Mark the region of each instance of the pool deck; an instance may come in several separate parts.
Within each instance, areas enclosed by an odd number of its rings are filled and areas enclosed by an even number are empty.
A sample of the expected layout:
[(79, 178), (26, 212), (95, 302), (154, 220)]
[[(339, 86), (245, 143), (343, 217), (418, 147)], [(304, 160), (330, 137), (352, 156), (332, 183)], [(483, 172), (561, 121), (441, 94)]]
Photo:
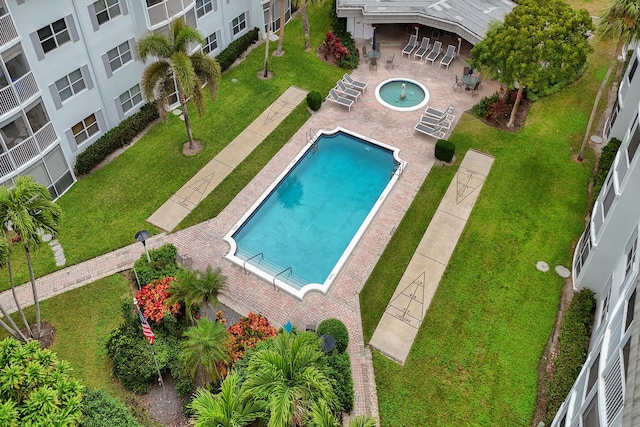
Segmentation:
[[(327, 102), (296, 133), (262, 170), (217, 217), (176, 233), (156, 235), (147, 240), (148, 247), (155, 248), (166, 243), (175, 243), (181, 255), (192, 257), (194, 269), (204, 270), (208, 265), (219, 266), (228, 279), (228, 289), (220, 298), (222, 302), (243, 315), (251, 311), (265, 315), (274, 326), (281, 326), (288, 322), (301, 329), (330, 317), (338, 318), (348, 327), (350, 338), (348, 350), (351, 357), (355, 394), (354, 414), (368, 413), (378, 417), (378, 404), (370, 349), (364, 343), (360, 312), (359, 294), (379, 258), (434, 163), (434, 139), (413, 130), (423, 111), (403, 112), (393, 111), (379, 104), (374, 97), (375, 86), (391, 77), (405, 77), (421, 82), (430, 92), (429, 106), (441, 109), (453, 104), (457, 122), (461, 113), (486, 96), (497, 91), (498, 83), (485, 81), (479, 95), (473, 96), (463, 90), (452, 89), (456, 74), (461, 75), (464, 62), (456, 58), (448, 69), (401, 56), (401, 44), (383, 44), (381, 64), (372, 71), (364, 61), (351, 73), (353, 77), (368, 83), (368, 88), (351, 109)], [(223, 237), (306, 144), (308, 131), (333, 130), (336, 125), (401, 149), (400, 157), (409, 164), (366, 231), (326, 295), (316, 292), (309, 293), (301, 300), (252, 275), (248, 275), (224, 258), (230, 248)], [(98, 279), (132, 267), (133, 263), (143, 252), (142, 244), (132, 244), (126, 247), (37, 279), (40, 296), (44, 299), (92, 282)], [(27, 305), (32, 303), (29, 284), (18, 287), (18, 298)], [(0, 294), (0, 302), (10, 311), (15, 310), (9, 291)], [(395, 52), (394, 68), (385, 68), (384, 61)]]

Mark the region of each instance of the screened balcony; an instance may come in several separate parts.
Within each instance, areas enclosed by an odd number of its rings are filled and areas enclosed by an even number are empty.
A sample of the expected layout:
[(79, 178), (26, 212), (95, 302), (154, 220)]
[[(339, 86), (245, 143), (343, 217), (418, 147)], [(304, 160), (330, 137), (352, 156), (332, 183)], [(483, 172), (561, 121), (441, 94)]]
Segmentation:
[(38, 93), (39, 89), (20, 45), (16, 45), (0, 55), (0, 116), (18, 107)]
[(196, 1), (192, 0), (146, 0), (147, 10), (147, 15), (148, 13), (150, 27), (153, 27), (159, 24), (165, 23), (177, 15), (183, 15), (185, 11), (193, 7)]
[(0, 0), (0, 49), (5, 45), (10, 43), (18, 38), (18, 34), (14, 24), (4, 1)]

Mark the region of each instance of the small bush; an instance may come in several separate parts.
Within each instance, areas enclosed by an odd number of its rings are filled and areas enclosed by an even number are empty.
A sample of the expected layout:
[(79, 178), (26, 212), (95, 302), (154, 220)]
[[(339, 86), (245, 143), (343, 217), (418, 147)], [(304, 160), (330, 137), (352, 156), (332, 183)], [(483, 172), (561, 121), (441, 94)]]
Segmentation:
[(142, 287), (154, 280), (176, 275), (178, 268), (176, 260), (177, 252), (177, 248), (171, 244), (166, 244), (156, 249), (148, 250), (151, 262), (149, 263), (144, 252), (134, 264), (134, 270)]
[(277, 335), (277, 331), (275, 327), (271, 326), (267, 318), (249, 311), (248, 317), (242, 317), (240, 321), (232, 325), (228, 328), (231, 338), (229, 345), (229, 351), (232, 361), (237, 361), (242, 358), (245, 353), (249, 350), (256, 347), (259, 343), (269, 338)]
[(322, 97), (320, 93), (319, 92), (314, 90), (314, 91), (309, 92), (306, 98), (307, 102), (307, 104), (311, 110), (316, 111), (318, 111), (321, 106), (322, 101)]
[(77, 156), (75, 167), (78, 173), (82, 175), (88, 173), (108, 156), (118, 149), (130, 144), (135, 137), (146, 128), (147, 125), (159, 117), (155, 103), (147, 103), (137, 112), (123, 121), (117, 126), (109, 130), (83, 152)]
[(594, 177), (594, 188), (593, 192), (594, 196), (594, 201), (598, 196), (616, 156), (618, 150), (622, 142), (616, 138), (612, 138), (607, 145), (603, 147), (595, 176)]
[(449, 141), (443, 139), (439, 139), (436, 143), (435, 148), (435, 155), (436, 159), (449, 163), (452, 159), (454, 155), (455, 149), (455, 144)]
[(338, 319), (333, 318), (331, 319), (327, 319), (321, 322), (316, 330), (316, 334), (320, 337), (325, 334), (329, 334), (334, 338), (336, 346), (336, 350), (341, 353), (347, 350), (348, 342), (349, 342), (348, 331), (345, 325)]
[(169, 297), (168, 290), (175, 279), (172, 277), (166, 277), (161, 279), (156, 279), (142, 287), (136, 294), (136, 298), (139, 306), (146, 318), (154, 322), (159, 323), (163, 321), (165, 317), (171, 317), (171, 315), (179, 315), (182, 306), (177, 302), (170, 306), (165, 304), (165, 300)]
[(359, 61), (359, 52), (355, 44), (355, 41), (350, 32), (347, 31), (346, 26), (346, 18), (338, 18), (336, 11), (336, 0), (332, 1), (331, 20), (332, 33), (340, 40), (341, 45), (345, 47), (350, 53), (341, 57), (339, 64), (341, 68), (350, 69), (354, 69), (358, 67)]
[(99, 389), (91, 389), (86, 389), (82, 401), (83, 411), (83, 416), (79, 426), (82, 427), (101, 427), (105, 426), (116, 427), (140, 427), (140, 425), (131, 414), (126, 406), (118, 399), (110, 396), (106, 391)]
[(354, 392), (353, 379), (351, 373), (351, 368), (349, 354), (345, 353), (332, 352), (327, 355), (327, 365), (328, 367), (327, 376), (335, 381), (334, 391), (338, 399), (340, 410), (346, 412), (351, 412), (354, 404)]
[(547, 407), (547, 424), (549, 425), (577, 378), (586, 359), (596, 304), (593, 291), (589, 289), (583, 289), (575, 294), (566, 312), (559, 341), (558, 355), (555, 361), (553, 379), (549, 385)]
[(488, 97), (484, 97), (476, 104), (470, 110), (473, 115), (480, 118), (486, 118), (490, 111), (490, 107), (499, 99), (499, 95), (497, 92), (492, 95)]
[(256, 27), (249, 31), (244, 35), (230, 43), (227, 47), (218, 54), (215, 59), (217, 60), (221, 68), (221, 71), (225, 71), (254, 43), (258, 40), (259, 29)]

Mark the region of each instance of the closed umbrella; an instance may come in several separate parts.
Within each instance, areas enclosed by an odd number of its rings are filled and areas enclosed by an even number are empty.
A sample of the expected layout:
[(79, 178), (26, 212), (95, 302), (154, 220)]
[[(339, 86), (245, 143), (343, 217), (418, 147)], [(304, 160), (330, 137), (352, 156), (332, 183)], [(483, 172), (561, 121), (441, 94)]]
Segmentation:
[(373, 50), (377, 50), (376, 47), (376, 29), (374, 26), (373, 30), (372, 47)]

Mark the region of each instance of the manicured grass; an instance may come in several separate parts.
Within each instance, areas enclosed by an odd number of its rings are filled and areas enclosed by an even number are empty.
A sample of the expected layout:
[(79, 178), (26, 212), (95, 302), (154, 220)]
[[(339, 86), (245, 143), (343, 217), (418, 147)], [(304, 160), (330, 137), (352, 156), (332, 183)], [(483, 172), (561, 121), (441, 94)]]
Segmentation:
[[(146, 228), (153, 234), (159, 232), (145, 220), (189, 179), (230, 142), (290, 86), (327, 93), (345, 71), (317, 59), (315, 51), (305, 52), (300, 19), (296, 17), (287, 25), (283, 47), (286, 53), (281, 57), (269, 56), (269, 68), (275, 76), (269, 80), (258, 79), (257, 74), (263, 69), (264, 44), (258, 45), (240, 65), (230, 70), (223, 76), (216, 101), (209, 100), (206, 116), (201, 117), (191, 108), (192, 127), (195, 139), (203, 141), (204, 150), (192, 158), (182, 155), (182, 145), (186, 140), (185, 124), (171, 113), (166, 123), (159, 123), (149, 129), (146, 135), (109, 164), (78, 181), (70, 190), (57, 201), (64, 213), (59, 240), (65, 251), (68, 266), (94, 257), (132, 243), (135, 232)], [(329, 27), (330, 2), (326, 1), (316, 7), (309, 7), (309, 15), (312, 46), (317, 48)], [(270, 138), (274, 147), (287, 141), (305, 120), (304, 111), (299, 111)], [(34, 269), (38, 277), (56, 270), (52, 252), (45, 246), (34, 255)], [(28, 276), (22, 253), (16, 252), (14, 269), (16, 284), (26, 283)], [(224, 207), (215, 201), (219, 206), (214, 210), (208, 210), (208, 204), (184, 224), (192, 224), (212, 217)], [(215, 198), (229, 202), (248, 180), (242, 185), (227, 185), (225, 190), (217, 190)], [(3, 276), (0, 283), (0, 291), (8, 289), (8, 280)], [(260, 163), (266, 163), (267, 157), (253, 158)], [(270, 43), (270, 50), (274, 51), (278, 43)], [(244, 174), (253, 173), (245, 165)], [(264, 156), (272, 151), (260, 149)]]

